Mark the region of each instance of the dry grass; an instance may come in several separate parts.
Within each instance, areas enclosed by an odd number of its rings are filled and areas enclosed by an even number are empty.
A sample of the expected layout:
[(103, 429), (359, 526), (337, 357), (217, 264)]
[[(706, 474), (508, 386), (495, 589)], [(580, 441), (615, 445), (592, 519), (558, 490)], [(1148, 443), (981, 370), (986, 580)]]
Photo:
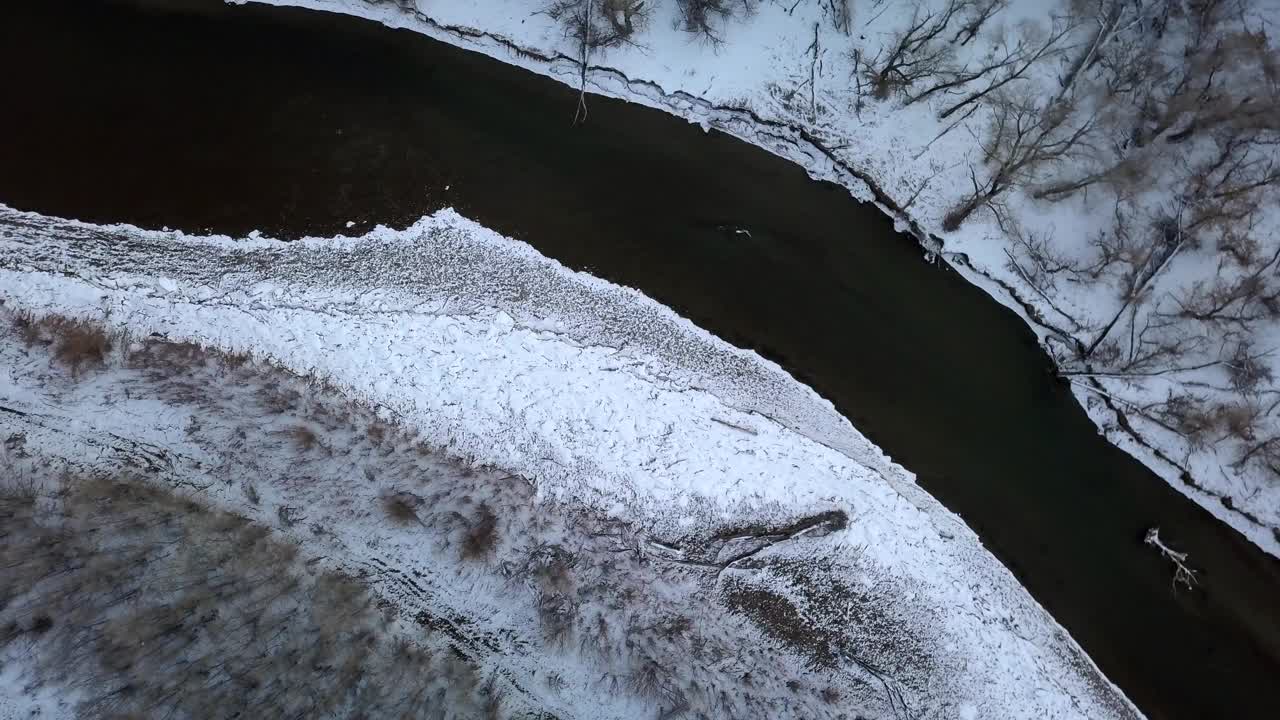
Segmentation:
[(54, 355), (57, 360), (69, 368), (74, 375), (79, 375), (83, 369), (102, 366), (112, 347), (112, 342), (102, 328), (84, 321), (56, 318), (48, 320), (55, 338)]
[(544, 592), (537, 596), (537, 609), (540, 628), (548, 644), (554, 647), (562, 647), (571, 636), (578, 614), (577, 604), (565, 594), (550, 592)]
[(13, 316), (12, 324), (21, 341), (28, 347), (44, 344), (51, 345), (54, 359), (68, 369), (74, 377), (79, 377), (85, 370), (103, 366), (113, 346), (112, 339), (100, 325), (88, 321), (53, 315), (34, 320), (30, 314), (20, 313)]
[(360, 581), (346, 574), (300, 572), (294, 546), (274, 540), (267, 528), (126, 478), (76, 478), (61, 492), (34, 503), (30, 487), (0, 476), (0, 566), (7, 568), (0, 589), (0, 643), (26, 637), (31, 655), (22, 662), (44, 682), (68, 688), (79, 700), (78, 717), (207, 717), (212, 707), (226, 717), (401, 717), (407, 708), (444, 707), (460, 718), (502, 713), (504, 686), (478, 686), (476, 667), (461, 655), (438, 656), (428, 648), (385, 639), (374, 599)]
[(26, 347), (31, 348), (42, 340), (39, 325), (27, 313), (20, 313), (13, 316), (12, 325), (21, 340)]
[(374, 420), (367, 425), (366, 430), (366, 434), (369, 441), (374, 447), (380, 447), (387, 438), (387, 425), (379, 420)]
[[(419, 441), (392, 422), (378, 420), (371, 410), (332, 402), (313, 387), (264, 361), (232, 380), (270, 416), (271, 432), (244, 435), (227, 447), (229, 479), (238, 479), (248, 504), (259, 505), (272, 529), (282, 526), (319, 533), (327, 532), (301, 515), (312, 510), (306, 498), (276, 493), (278, 484), (292, 490), (299, 473), (277, 477), (253, 464), (257, 455), (299, 452), (292, 460), (318, 466), (320, 458), (351, 458), (334, 483), (362, 477), (375, 484), (358, 510), (386, 512), (387, 524), (421, 524), (413, 533), (441, 555), (433, 559), (470, 577), (500, 571), (522, 602), (532, 603), (538, 622), (530, 648), (542, 639), (547, 650), (578, 650), (613, 680), (615, 693), (634, 693), (661, 704), (660, 717), (697, 716), (688, 706), (715, 716), (718, 712), (743, 717), (771, 717), (771, 711), (750, 704), (747, 680), (713, 669), (737, 651), (751, 661), (756, 654), (731, 633), (708, 632), (701, 618), (718, 600), (710, 594), (692, 598), (662, 590), (673, 579), (684, 587), (686, 570), (648, 562), (631, 548), (636, 538), (620, 523), (568, 515), (564, 507), (548, 503), (531, 512), (534, 485), (518, 476), (504, 476), (470, 459)], [(325, 695), (315, 685), (360, 686), (360, 677), (351, 673), (363, 665), (357, 640), (351, 663), (337, 662), (331, 644), (304, 678), (315, 696)], [(165, 388), (180, 380), (183, 369), (206, 368), (194, 381), (217, 375), (218, 350), (206, 350), (211, 362), (197, 362), (195, 348), (153, 352)], [(511, 710), (501, 697), (482, 689), (467, 699), (468, 718)], [(331, 624), (340, 624), (344, 613), (367, 614), (365, 603), (349, 603), (343, 593), (320, 593), (317, 601), (346, 608), (339, 613), (319, 612)], [(451, 677), (440, 680), (466, 692), (478, 682), (465, 667), (444, 670)], [(820, 706), (820, 687), (787, 685), (797, 701), (811, 708)], [(772, 670), (751, 675), (762, 696), (779, 689)], [(244, 554), (238, 572), (268, 569)], [(437, 689), (418, 696), (418, 682), (404, 683), (417, 701), (428, 702)], [(64, 619), (54, 614), (50, 638), (67, 632)], [(0, 636), (5, 635), (5, 589), (0, 586)], [(569, 684), (563, 675), (545, 679), (552, 692)], [(260, 670), (254, 680), (269, 685), (276, 677)], [(30, 618), (17, 627), (25, 637), (33, 637)], [(411, 674), (430, 678), (435, 670), (418, 667)], [(226, 537), (253, 535), (253, 529), (237, 529)], [(725, 691), (733, 697), (731, 710), (722, 706)], [(0, 536), (5, 533), (6, 518), (0, 512)], [(264, 694), (255, 686), (247, 691), (260, 699)], [(440, 460), (422, 464), (418, 458), (434, 456)], [(314, 467), (317, 481), (329, 477)], [(294, 702), (294, 692), (280, 702)], [(128, 647), (116, 651), (127, 658)]]

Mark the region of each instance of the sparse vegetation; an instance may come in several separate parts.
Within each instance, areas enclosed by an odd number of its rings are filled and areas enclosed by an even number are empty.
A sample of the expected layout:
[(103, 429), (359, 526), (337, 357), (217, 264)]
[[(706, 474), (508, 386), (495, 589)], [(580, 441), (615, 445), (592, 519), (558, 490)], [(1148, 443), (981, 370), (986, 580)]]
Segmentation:
[(496, 546), (498, 539), (497, 517), (490, 506), (486, 503), (481, 503), (477, 510), (476, 514), (470, 521), (465, 536), (462, 548), (462, 556), (467, 559), (482, 559), (491, 554)]
[(365, 588), (352, 577), (330, 572), (305, 573), (295, 565), (296, 548), (273, 538), (267, 529), (234, 515), (215, 511), (130, 477), (72, 477), (52, 492), (38, 493), (9, 475), (0, 502), (5, 534), (0, 553), (5, 572), (0, 620), (5, 642), (31, 643), (37, 682), (54, 682), (80, 691), (82, 717), (207, 717), (210, 707), (227, 716), (313, 717), (323, 715), (379, 717), (420, 716), (439, 710), (471, 715), (491, 706), (496, 695), (475, 690), (476, 670), (461, 657), (384, 638), (383, 622)]
[(310, 451), (316, 448), (318, 443), (317, 436), (313, 430), (303, 425), (298, 425), (291, 429), (288, 434), (295, 448), (300, 452), (305, 452)]
[(111, 338), (102, 326), (85, 320), (54, 316), (45, 317), (37, 320), (26, 314), (13, 314), (10, 319), (19, 337), (26, 346), (31, 347), (41, 344), (52, 346), (52, 357), (69, 370), (73, 377), (80, 377), (84, 372), (102, 366), (113, 346)]
[[(411, 435), (386, 422), (385, 432), (369, 434), (376, 412), (261, 362), (223, 363), (219, 353), (200, 348), (166, 349), (158, 339), (137, 343), (109, 369), (117, 386), (171, 403), (193, 419), (183, 437), (220, 461), (209, 470), (256, 521), (221, 513), (151, 485), (160, 478), (72, 478), (63, 486), (27, 482), (25, 492), (45, 516), (21, 526), (23, 532), (58, 532), (58, 541), (7, 542), (0, 562), (29, 563), (22, 576), (49, 579), (18, 582), (0, 614), (0, 631), (22, 643), (44, 632), (40, 647), (103, 647), (107, 655), (41, 652), (38, 681), (86, 690), (85, 715), (174, 710), (171, 717), (200, 716), (189, 709), (239, 691), (242, 713), (345, 714), (368, 707), (370, 716), (415, 716), (444, 707), (458, 717), (480, 717), (528, 706), (532, 700), (498, 675), (480, 676), (467, 659), (490, 653), (494, 635), (548, 660), (547, 693), (567, 683), (618, 698), (637, 697), (663, 717), (731, 712), (744, 717), (776, 716), (783, 703), (821, 718), (883, 701), (848, 695), (828, 706), (814, 689), (791, 692), (807, 659), (801, 647), (785, 649), (803, 660), (785, 663), (747, 627), (725, 620), (741, 610), (718, 590), (719, 556), (750, 559), (757, 568), (773, 564), (754, 546), (726, 551), (726, 545), (754, 531), (769, 548), (797, 544), (844, 525), (838, 510), (775, 527), (728, 528), (707, 537), (683, 539), (685, 562), (650, 556), (642, 531), (577, 507), (537, 500), (530, 482), (420, 443), (387, 441)], [(360, 547), (405, 549), (423, 561), (404, 567), (409, 603), (371, 596), (360, 578), (297, 560), (295, 543), (317, 542), (326, 554), (353, 541), (348, 525), (354, 520), (369, 528), (353, 539)], [(82, 588), (80, 552), (97, 552), (128, 570), (105, 570), (121, 593), (96, 592), (74, 624), (62, 625), (61, 605)], [(556, 657), (579, 653), (601, 666), (599, 677), (567, 676)], [(425, 571), (434, 585), (472, 587), (473, 592), (438, 597), (418, 580)], [(297, 427), (308, 428), (308, 444), (327, 452), (300, 452), (292, 437)], [(406, 645), (401, 623), (410, 618), (427, 634)], [(27, 457), (21, 440), (6, 440), (7, 457)], [(120, 698), (110, 693), (144, 680), (153, 685)], [(502, 621), (516, 624), (495, 627), (489, 614), (502, 596)], [(833, 666), (828, 684), (842, 690), (847, 675)], [(100, 598), (111, 621), (93, 628)], [(43, 542), (59, 554), (42, 558), (30, 545)], [(292, 675), (314, 665), (322, 669), (295, 681)], [(20, 527), (0, 515), (0, 533)], [(146, 649), (128, 643), (133, 635), (146, 639)]]
[(383, 497), (383, 507), (388, 517), (397, 524), (422, 523), (418, 515), (418, 510), (424, 502), (421, 497), (407, 491), (398, 491)]

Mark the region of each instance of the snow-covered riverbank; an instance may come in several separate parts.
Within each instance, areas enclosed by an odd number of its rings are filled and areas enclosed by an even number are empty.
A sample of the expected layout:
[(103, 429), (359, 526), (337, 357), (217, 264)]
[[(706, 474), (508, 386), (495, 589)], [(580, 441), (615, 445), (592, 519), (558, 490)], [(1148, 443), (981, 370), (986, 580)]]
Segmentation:
[[(964, 526), (860, 436), (820, 398), (759, 357), (730, 347), (640, 295), (565, 269), (448, 211), (400, 233), (380, 229), (360, 238), (278, 243), (84, 225), (5, 209), (0, 217), (0, 280), (6, 313), (53, 314), (101, 323), (121, 340), (106, 366), (73, 378), (38, 346), (5, 341), (5, 430), (24, 436), (24, 452), (86, 470), (145, 462), (167, 479), (242, 512), (269, 521), (276, 505), (303, 508), (308, 518), (290, 537), (348, 567), (379, 560), (419, 574), (430, 591), (413, 601), (470, 618), (496, 634), (537, 609), (489, 576), (496, 568), (458, 570), (469, 582), (442, 582), (440, 559), (416, 550), (412, 534), (358, 518), (420, 469), (373, 433), (324, 423), (343, 402), (370, 408), (355, 415), (414, 433), (428, 448), (479, 470), (473, 493), (492, 494), (522, 518), (536, 505), (630, 527), (654, 567), (685, 579), (668, 587), (673, 602), (720, 603), (724, 632), (747, 640), (788, 630), (759, 624), (760, 597), (782, 598), (809, 626), (871, 654), (837, 655), (838, 697), (864, 712), (891, 717), (904, 701), (914, 717), (1137, 717), (1137, 713), (1062, 630)], [(547, 662), (560, 663), (574, 685), (542, 698), (566, 717), (628, 716), (630, 699), (604, 711), (595, 703), (606, 679), (574, 675), (577, 653), (524, 636), (487, 660), (523, 682)], [(291, 379), (239, 370), (225, 362), (200, 360), (177, 386), (139, 362), (160, 339), (252, 356), (298, 374)], [(705, 547), (718, 532), (793, 526), (833, 514), (844, 518), (826, 535), (778, 530), (785, 540), (752, 555), (755, 567), (716, 565), (740, 548)], [(768, 679), (770, 716), (812, 716), (814, 705), (777, 695), (785, 681), (813, 673), (802, 642)], [(854, 637), (867, 629), (830, 615), (832, 594), (870, 598), (889, 636)], [(316, 396), (323, 413), (255, 418), (248, 398)], [(840, 592), (786, 575), (798, 567), (823, 568)], [(261, 508), (242, 486), (218, 481), (247, 473), (253, 465)], [(530, 482), (532, 495), (496, 490), (514, 476)], [(624, 653), (616, 672), (630, 672), (637, 657)]]
[[(827, 3), (760, 2), (749, 17), (719, 24), (716, 43), (681, 30), (675, 3), (652, 3), (647, 28), (630, 43), (590, 53), (586, 89), (659, 108), (710, 128), (721, 129), (796, 162), (816, 177), (842, 183), (858, 198), (878, 202), (938, 256), (1025, 318), (1071, 376), (1073, 389), (1102, 431), (1180, 490), (1273, 554), (1280, 553), (1280, 489), (1253, 446), (1269, 441), (1272, 415), (1256, 417), (1257, 430), (1240, 429), (1239, 410), (1210, 411), (1219, 400), (1236, 397), (1230, 385), (1241, 364), (1270, 363), (1261, 344), (1194, 342), (1160, 325), (1168, 309), (1158, 305), (1122, 318), (1137, 333), (1155, 327), (1159, 347), (1176, 346), (1187, 356), (1157, 368), (1118, 372), (1098, 362), (1082, 363), (1069, 355), (1090, 344), (1127, 305), (1117, 294), (1116, 281), (1049, 283), (1026, 253), (1027, 241), (1053, 239), (1057, 259), (1088, 265), (1098, 233), (1112, 232), (1112, 201), (1102, 190), (1050, 204), (1015, 189), (1004, 202), (1005, 217), (1016, 219), (1018, 241), (994, 212), (976, 212), (958, 231), (942, 232), (946, 214), (970, 188), (970, 170), (978, 166), (992, 111), (979, 105), (940, 119), (946, 93), (916, 103), (874, 98), (859, 73), (911, 19), (912, 5), (884, 2), (856, 9), (847, 35), (833, 23)], [(472, 3), (348, 0), (260, 0), (264, 2), (358, 15), (484, 53), (578, 87), (583, 82), (578, 45), (541, 4), (520, 0), (484, 0)], [(1006, 31), (1048, 21), (1039, 2), (1011, 2), (956, 58), (977, 60), (998, 49)], [(1170, 300), (1197, 291), (1198, 267), (1213, 266), (1212, 249), (1187, 249), (1161, 274), (1159, 291)], [(1066, 60), (1056, 57), (1029, 69), (1027, 81), (1051, 90)], [(1199, 425), (1173, 417), (1187, 406), (1182, 396), (1202, 398), (1205, 420)], [(1270, 390), (1246, 397), (1261, 411), (1270, 404)], [(1152, 206), (1175, 190), (1152, 186)]]

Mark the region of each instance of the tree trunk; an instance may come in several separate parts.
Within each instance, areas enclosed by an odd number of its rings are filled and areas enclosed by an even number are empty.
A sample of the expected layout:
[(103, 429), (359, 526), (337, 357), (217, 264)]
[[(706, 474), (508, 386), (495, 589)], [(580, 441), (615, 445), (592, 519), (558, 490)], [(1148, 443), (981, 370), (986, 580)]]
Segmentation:
[(943, 230), (950, 232), (956, 230), (972, 213), (985, 204), (995, 195), (992, 191), (980, 193), (975, 193), (962, 203), (947, 213), (943, 222)]

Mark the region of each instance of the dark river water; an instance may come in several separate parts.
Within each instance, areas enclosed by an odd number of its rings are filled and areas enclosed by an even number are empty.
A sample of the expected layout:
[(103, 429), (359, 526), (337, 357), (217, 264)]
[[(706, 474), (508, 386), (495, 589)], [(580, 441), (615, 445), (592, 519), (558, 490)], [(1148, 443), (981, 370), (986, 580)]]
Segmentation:
[[(59, 216), (238, 234), (254, 229), (282, 236), (340, 233), (348, 220), (401, 226), (446, 205), (573, 267), (640, 289), (715, 333), (776, 360), (828, 398), (876, 443), (917, 475), (921, 485), (967, 521), (1119, 686), (1152, 718), (1280, 718), (1280, 565), (1100, 437), (1018, 318), (951, 271), (924, 263), (918, 248), (873, 207), (853, 201), (843, 189), (809, 180), (799, 168), (740, 142), (641, 107), (593, 97), (587, 125), (571, 128), (576, 94), (552, 81), (406, 33), (342, 17), (260, 8), (181, 3), (198, 11), (158, 13), (95, 2), (0, 2), (0, 203)], [(1174, 593), (1169, 566), (1140, 540), (1154, 524), (1203, 571), (1201, 588)]]

